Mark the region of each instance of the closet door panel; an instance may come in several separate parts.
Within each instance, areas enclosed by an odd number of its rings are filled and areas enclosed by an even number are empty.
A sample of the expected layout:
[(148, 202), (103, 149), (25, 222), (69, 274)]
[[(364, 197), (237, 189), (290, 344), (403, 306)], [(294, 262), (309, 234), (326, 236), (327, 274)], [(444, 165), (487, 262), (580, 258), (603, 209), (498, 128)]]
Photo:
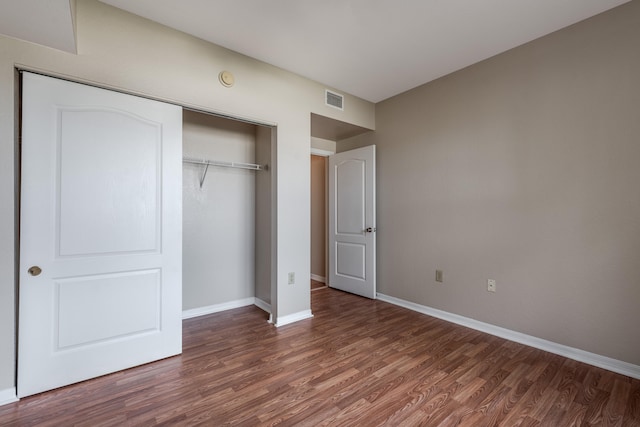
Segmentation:
[(18, 395), (22, 397), (181, 353), (182, 265), (181, 135), (182, 112), (180, 107), (25, 72), (23, 78), (23, 106), (18, 374)]

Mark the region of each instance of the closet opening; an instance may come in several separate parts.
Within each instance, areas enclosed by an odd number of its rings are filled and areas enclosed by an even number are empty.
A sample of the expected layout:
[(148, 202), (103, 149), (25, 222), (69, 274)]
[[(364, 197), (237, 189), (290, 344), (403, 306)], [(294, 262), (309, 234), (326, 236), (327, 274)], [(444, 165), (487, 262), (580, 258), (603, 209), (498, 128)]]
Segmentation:
[(183, 319), (253, 304), (270, 314), (272, 310), (272, 301), (276, 301), (274, 281), (273, 226), (275, 200), (274, 191), (275, 128), (241, 121), (202, 112), (183, 109)]

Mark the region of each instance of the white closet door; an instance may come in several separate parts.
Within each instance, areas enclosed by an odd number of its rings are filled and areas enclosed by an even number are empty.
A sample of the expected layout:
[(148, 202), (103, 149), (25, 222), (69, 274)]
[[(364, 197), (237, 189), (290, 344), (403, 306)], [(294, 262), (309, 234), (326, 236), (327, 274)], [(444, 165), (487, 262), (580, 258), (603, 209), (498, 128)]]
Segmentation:
[(18, 395), (22, 397), (181, 353), (181, 141), (182, 113), (180, 107), (25, 72), (23, 76), (22, 169), (21, 194)]

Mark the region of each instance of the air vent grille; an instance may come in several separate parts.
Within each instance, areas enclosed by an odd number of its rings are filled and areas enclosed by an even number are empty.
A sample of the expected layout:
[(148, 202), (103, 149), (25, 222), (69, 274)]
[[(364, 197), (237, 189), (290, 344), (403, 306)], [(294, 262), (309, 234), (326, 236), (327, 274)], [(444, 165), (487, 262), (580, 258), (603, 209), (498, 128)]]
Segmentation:
[(344, 99), (343, 95), (338, 94), (334, 92), (327, 90), (326, 91), (326, 95), (325, 99), (326, 105), (342, 110), (344, 110)]

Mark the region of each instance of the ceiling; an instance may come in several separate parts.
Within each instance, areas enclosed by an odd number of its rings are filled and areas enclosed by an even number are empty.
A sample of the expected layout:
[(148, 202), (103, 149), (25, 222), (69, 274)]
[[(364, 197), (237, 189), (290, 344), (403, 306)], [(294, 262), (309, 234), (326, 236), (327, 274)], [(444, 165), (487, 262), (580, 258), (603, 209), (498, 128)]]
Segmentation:
[[(630, 0), (328, 0), (100, 0), (106, 3), (301, 75), (372, 102), (380, 101), (622, 4)], [(75, 42), (69, 0), (0, 0), (0, 33), (67, 51), (75, 51)]]

